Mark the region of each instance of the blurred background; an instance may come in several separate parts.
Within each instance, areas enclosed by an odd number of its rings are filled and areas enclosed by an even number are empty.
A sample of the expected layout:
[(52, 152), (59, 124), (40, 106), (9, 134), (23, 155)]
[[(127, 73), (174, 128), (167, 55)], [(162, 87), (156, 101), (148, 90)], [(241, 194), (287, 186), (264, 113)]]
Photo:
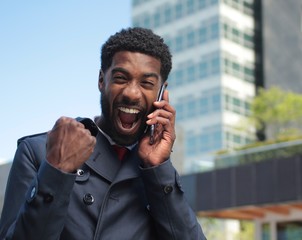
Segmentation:
[(123, 28), (137, 26), (149, 28), (164, 38), (173, 53), (173, 68), (168, 81), (171, 101), (177, 112), (177, 139), (173, 154), (173, 163), (181, 175), (188, 199), (201, 223), (208, 239), (265, 239), (302, 239), (302, 139), (301, 135), (302, 109), (302, 0), (123, 0), (99, 1), (93, 0), (86, 2), (74, 0), (44, 2), (32, 1), (15, 1), (1, 0), (0, 5), (0, 67), (0, 101), (1, 117), (0, 134), (0, 192), (2, 204), (6, 181), (18, 138), (27, 135), (48, 131), (60, 116), (75, 117), (79, 116), (92, 118), (100, 113), (97, 83), (100, 63), (100, 47), (108, 37)]

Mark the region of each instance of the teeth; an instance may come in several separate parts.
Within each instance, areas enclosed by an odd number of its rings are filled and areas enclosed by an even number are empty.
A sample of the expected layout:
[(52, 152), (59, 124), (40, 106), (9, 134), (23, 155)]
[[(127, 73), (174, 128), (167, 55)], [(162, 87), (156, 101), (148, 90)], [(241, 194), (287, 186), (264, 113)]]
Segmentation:
[(123, 107), (119, 107), (119, 110), (126, 113), (134, 114), (138, 114), (139, 112), (139, 110), (130, 108)]

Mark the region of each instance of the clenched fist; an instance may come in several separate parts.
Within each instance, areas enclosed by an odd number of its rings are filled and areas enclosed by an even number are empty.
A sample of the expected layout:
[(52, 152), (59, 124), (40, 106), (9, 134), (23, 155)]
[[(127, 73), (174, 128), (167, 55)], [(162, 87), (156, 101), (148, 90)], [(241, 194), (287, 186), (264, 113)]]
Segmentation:
[(89, 130), (85, 129), (84, 125), (72, 118), (60, 117), (56, 122), (52, 130), (48, 132), (46, 152), (46, 158), (49, 163), (56, 168), (68, 173), (75, 172), (89, 157), (92, 153), (96, 143), (96, 138), (92, 136)]

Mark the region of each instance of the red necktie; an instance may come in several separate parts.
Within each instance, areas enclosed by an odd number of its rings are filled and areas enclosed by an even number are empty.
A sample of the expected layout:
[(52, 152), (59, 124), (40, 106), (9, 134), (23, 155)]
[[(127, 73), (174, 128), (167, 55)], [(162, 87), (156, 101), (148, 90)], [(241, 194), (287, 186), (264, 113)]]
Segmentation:
[(113, 145), (113, 147), (116, 152), (118, 156), (119, 160), (123, 160), (124, 157), (128, 151), (129, 150), (125, 147), (116, 145)]

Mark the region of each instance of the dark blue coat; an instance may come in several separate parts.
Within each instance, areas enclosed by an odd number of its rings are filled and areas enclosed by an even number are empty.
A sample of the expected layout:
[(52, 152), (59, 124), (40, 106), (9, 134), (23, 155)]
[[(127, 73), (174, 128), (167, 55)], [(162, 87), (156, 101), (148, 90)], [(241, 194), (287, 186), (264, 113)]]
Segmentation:
[(9, 177), (0, 224), (0, 239), (33, 240), (48, 240), (52, 239), (73, 240), (94, 239), (109, 240), (152, 240), (176, 239), (183, 240), (189, 239), (196, 240), (205, 238), (193, 212), (186, 201), (179, 181), (179, 177), (169, 160), (159, 166), (150, 168), (142, 168), (135, 148), (122, 162), (118, 160), (116, 154), (105, 137), (99, 133), (97, 137), (97, 144), (93, 153), (77, 174), (66, 174), (52, 167), (45, 159), (46, 134), (40, 135), (23, 138), (19, 143)]

